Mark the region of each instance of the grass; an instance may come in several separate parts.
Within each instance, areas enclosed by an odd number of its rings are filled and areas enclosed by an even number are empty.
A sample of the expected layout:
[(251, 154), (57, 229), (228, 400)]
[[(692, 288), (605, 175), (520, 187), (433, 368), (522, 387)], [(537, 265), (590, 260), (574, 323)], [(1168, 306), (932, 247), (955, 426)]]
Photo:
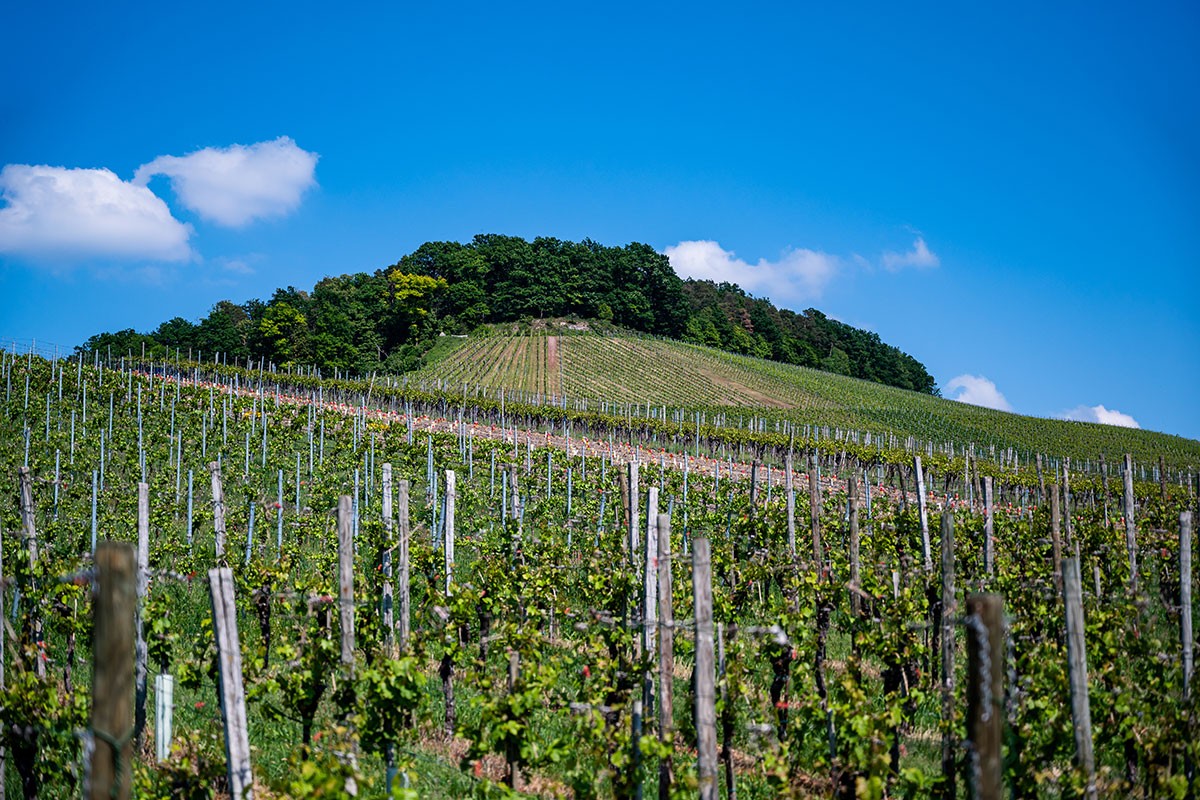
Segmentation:
[(467, 342), (467, 337), (442, 335), (438, 338), (425, 356), (426, 364), (431, 366), (440, 363), (451, 356)]

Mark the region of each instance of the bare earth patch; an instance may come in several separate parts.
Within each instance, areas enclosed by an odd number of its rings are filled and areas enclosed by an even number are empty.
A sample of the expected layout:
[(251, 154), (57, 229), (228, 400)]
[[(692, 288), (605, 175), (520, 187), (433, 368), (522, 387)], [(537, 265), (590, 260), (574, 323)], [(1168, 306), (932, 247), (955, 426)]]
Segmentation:
[(703, 376), (719, 387), (734, 390), (744, 397), (751, 399), (760, 405), (775, 408), (790, 408), (794, 405), (775, 397), (762, 393), (742, 383), (704, 368), (697, 368), (697, 373)]

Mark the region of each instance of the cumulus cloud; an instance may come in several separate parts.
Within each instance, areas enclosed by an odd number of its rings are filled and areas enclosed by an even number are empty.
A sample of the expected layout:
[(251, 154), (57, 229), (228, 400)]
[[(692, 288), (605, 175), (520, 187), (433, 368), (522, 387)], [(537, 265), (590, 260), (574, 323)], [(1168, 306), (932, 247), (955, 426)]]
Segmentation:
[(913, 244), (912, 249), (904, 253), (889, 251), (884, 252), (882, 256), (882, 264), (888, 271), (897, 271), (906, 267), (913, 267), (923, 269), (938, 267), (940, 263), (939, 257), (929, 249), (923, 237), (918, 236)]
[(1129, 428), (1140, 428), (1139, 424), (1132, 416), (1113, 409), (1107, 409), (1103, 404), (1093, 406), (1081, 405), (1060, 415), (1061, 419), (1076, 421), (1091, 422)]
[(953, 377), (943, 388), (948, 392), (956, 392), (956, 394), (949, 395), (949, 399), (1002, 411), (1012, 411), (1012, 407), (993, 382), (985, 377), (966, 374)]
[(0, 198), (6, 204), (0, 208), (0, 252), (36, 259), (64, 259), (88, 257), (167, 261), (184, 261), (193, 255), (188, 243), (191, 227), (175, 219), (164, 202), (144, 186), (126, 182), (107, 169), (72, 169), (61, 167), (9, 164), (0, 171)]
[(168, 176), (173, 190), (183, 205), (208, 220), (227, 227), (241, 227), (254, 220), (285, 215), (297, 208), (304, 192), (315, 184), (314, 173), (318, 155), (301, 149), (287, 136), (247, 146), (237, 144), (224, 148), (206, 148), (184, 156), (161, 156), (137, 169), (133, 182), (144, 186), (156, 175)]
[(776, 261), (761, 259), (754, 265), (736, 257), (735, 252), (724, 250), (715, 240), (682, 241), (663, 250), (675, 271), (682, 278), (736, 283), (748, 291), (759, 296), (802, 298), (806, 299), (819, 298), (826, 286), (839, 269), (839, 259), (831, 254), (805, 249), (792, 249), (787, 251)]

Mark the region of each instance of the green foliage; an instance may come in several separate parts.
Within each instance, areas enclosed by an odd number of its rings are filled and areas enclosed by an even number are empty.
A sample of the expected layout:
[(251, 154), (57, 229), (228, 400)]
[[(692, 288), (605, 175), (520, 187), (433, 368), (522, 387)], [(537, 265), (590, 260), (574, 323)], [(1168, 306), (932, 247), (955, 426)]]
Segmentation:
[[(41, 555), (33, 567), (21, 536), (2, 536), (9, 624), (8, 687), (0, 696), (0, 719), (11, 766), (23, 757), (42, 797), (72, 796), (80, 747), (73, 732), (85, 727), (90, 671), (78, 668), (90, 646), (88, 519), (101, 425), (105, 432), (105, 484), (96, 501), (101, 536), (133, 540), (141, 438), (151, 490), (151, 584), (143, 613), (151, 666), (176, 675), (176, 739), (172, 759), (158, 766), (143, 747), (134, 773), (139, 797), (210, 797), (225, 790), (214, 643), (203, 571), (212, 566), (211, 513), (204, 491), (197, 491), (195, 542), (185, 540), (185, 499), (175, 493), (179, 440), (185, 472), (223, 458), (228, 526), (256, 782), (262, 796), (379, 797), (387, 751), (422, 796), (505, 796), (492, 779), (510, 758), (544, 794), (596, 797), (655, 795), (657, 766), (674, 759), (674, 797), (695, 796), (691, 675), (695, 652), (689, 543), (702, 534), (711, 541), (715, 619), (722, 625), (725, 666), (719, 673), (721, 739), (728, 733), (741, 795), (927, 797), (938, 791), (937, 738), (944, 729), (957, 742), (966, 734), (961, 713), (940, 722), (938, 626), (930, 620), (938, 576), (920, 566), (921, 533), (914, 502), (899, 503), (895, 476), (873, 468), (912, 463), (910, 451), (833, 436), (793, 444), (822, 455), (824, 564), (813, 564), (801, 529), (797, 554), (790, 553), (778, 466), (790, 439), (761, 408), (754, 424), (674, 413), (538, 405), (507, 397), (505, 422), (572, 432), (573, 451), (520, 446), (483, 435), (500, 404), (481, 391), (465, 399), (440, 389), (268, 373), (257, 392), (257, 369), (186, 366), (198, 384), (81, 366), (90, 392), (89, 434), (68, 428), (82, 396), (72, 365), (51, 377), (50, 362), (8, 358), (13, 387), (0, 414), (0, 472), (14, 473), (28, 426)], [(1101, 570), (1100, 587), (1084, 593), (1094, 732), (1102, 792), (1108, 796), (1176, 797), (1185, 791), (1185, 765), (1200, 758), (1196, 698), (1181, 698), (1178, 514), (1195, 503), (1186, 487), (1137, 481), (1140, 585), (1130, 590), (1122, 525), (1104, 517), (1100, 478), (1072, 472), (1071, 548)], [(1003, 594), (1012, 637), (1008, 663), (1017, 691), (1005, 697), (1005, 776), (1016, 794), (1038, 797), (1076, 788), (1059, 593), (1054, 585), (1048, 513), (1021, 504), (1036, 475), (981, 459), (973, 465), (997, 478), (994, 573), (981, 564), (983, 516), (955, 497), (965, 464), (940, 449), (925, 460), (930, 502), (955, 514), (958, 639), (965, 593), (982, 589)], [(626, 439), (663, 452), (642, 461), (642, 487), (660, 487), (660, 509), (671, 513), (675, 620), (675, 735), (658, 740), (653, 705), (636, 733), (632, 713), (655, 654), (639, 653), (642, 552), (628, 553), (613, 455)], [(692, 376), (674, 377), (672, 358), (688, 358), (746, 393), (785, 386), (815, 414), (918, 397), (791, 367), (748, 361), (678, 343), (564, 334), (556, 344), (568, 387), (573, 359), (594, 359), (617, 385), (641, 352), (657, 359), (655, 391), (688, 393)], [(384, 461), (409, 485), (412, 634), (400, 657), (379, 620), (385, 552), (396, 566), (395, 534), (381, 523), (377, 480)], [(340, 664), (333, 505), (362, 472), (355, 562), (355, 664)], [(457, 553), (449, 596), (424, 471), (431, 452), (434, 472), (457, 471)], [(461, 343), (442, 363), (456, 364), (460, 352), (496, 363), (503, 348), (520, 350), (528, 375), (547, 376), (547, 337), (495, 335)], [(851, 586), (844, 478), (870, 478), (873, 506), (860, 514), (861, 574)], [(438, 657), (449, 657), (458, 704), (457, 739), (448, 743), (433, 729), (442, 701), (436, 677)], [(523, 519), (503, 521), (487, 467), (494, 456), (498, 476), (515, 465), (520, 478)], [(1171, 463), (1194, 464), (1195, 449), (1146, 432), (1127, 432), (1128, 441)], [(726, 471), (739, 449), (775, 470), (751, 509), (745, 476)], [(445, 431), (408, 439), (406, 425), (384, 415), (393, 406)], [(296, 508), (291, 472), (323, 429)], [(39, 403), (26, 412), (19, 387), (28, 373), (33, 399), (50, 397), (50, 425), (38, 428)], [(249, 502), (258, 503), (260, 533), (243, 564)], [(0, 498), (0, 527), (20, 529), (14, 492)], [(683, 493), (678, 449), (699, 450)], [(456, 414), (479, 418), (473, 439), (453, 433)], [(954, 706), (964, 705), (964, 651), (959, 647)], [(808, 387), (827, 383), (846, 396), (841, 407)], [(938, 401), (923, 396), (906, 413), (933, 416)], [(278, 470), (287, 476), (283, 508), (274, 509)], [(274, 547), (275, 511), (285, 519), (282, 553)], [(796, 517), (809, 518), (802, 476)], [(519, 653), (519, 673), (508, 682), (508, 653)], [(260, 450), (264, 404), (270, 423), (265, 452)], [(943, 424), (980, 425), (989, 418), (960, 417)], [(254, 444), (249, 469), (241, 461), (246, 437)], [(45, 659), (47, 678), (33, 675), (34, 659)], [(36, 620), (43, 623), (43, 642), (33, 645)], [(60, 453), (63, 478), (51, 478)], [(710, 470), (721, 463), (720, 490)]]
[(226, 777), (224, 743), (222, 733), (214, 728), (206, 731), (185, 730), (177, 734), (168, 759), (158, 763), (135, 759), (133, 779), (136, 797), (151, 800), (208, 800), (213, 797), (214, 787), (224, 783)]
[(373, 752), (384, 753), (389, 745), (393, 746), (399, 742), (404, 731), (412, 728), (416, 713), (422, 701), (427, 678), (416, 658), (410, 655), (394, 658), (384, 655), (358, 674), (359, 689), (357, 693), (361, 708), (360, 732), (362, 744)]
[(286, 777), (279, 782), (276, 788), (286, 797), (302, 797), (317, 800), (351, 800), (357, 797), (361, 788), (367, 788), (365, 777), (358, 768), (353, 755), (354, 745), (353, 734), (347, 727), (335, 726), (318, 746), (311, 748), (307, 746), (301, 747), (289, 757)]
[(938, 395), (934, 379), (916, 359), (882, 342), (876, 333), (856, 328), (829, 318), (813, 308), (800, 314), (775, 307), (769, 300), (751, 297), (736, 285), (706, 281), (688, 280), (681, 286), (690, 308), (684, 340), (730, 351), (864, 379), (903, 389)]
[(306, 361), (309, 354), (308, 342), (309, 332), (306, 319), (300, 311), (287, 302), (269, 305), (258, 325), (258, 334), (262, 341), (266, 357), (283, 366), (288, 366)]
[[(76, 763), (78, 744), (75, 733), (87, 717), (87, 699), (82, 695), (63, 696), (54, 682), (38, 677), (30, 667), (6, 674), (6, 685), (0, 692), (0, 741), (9, 753), (28, 796), (68, 795), (74, 792), (79, 777), (74, 770), (64, 770), (63, 765)], [(25, 655), (28, 664), (43, 656), (41, 649), (27, 648)]]

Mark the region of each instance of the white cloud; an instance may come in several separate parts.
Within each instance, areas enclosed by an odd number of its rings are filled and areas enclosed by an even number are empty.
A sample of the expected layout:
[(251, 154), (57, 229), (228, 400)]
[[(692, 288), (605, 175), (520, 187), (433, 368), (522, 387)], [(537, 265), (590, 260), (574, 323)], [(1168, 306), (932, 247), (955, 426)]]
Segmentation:
[(948, 393), (957, 391), (957, 395), (949, 396), (952, 400), (1002, 411), (1012, 411), (1012, 407), (993, 382), (982, 376), (963, 374), (953, 378), (943, 387)]
[(663, 250), (679, 277), (735, 283), (752, 294), (776, 298), (811, 299), (820, 297), (825, 287), (838, 271), (839, 259), (834, 255), (806, 249), (789, 249), (776, 261), (761, 259), (754, 265), (738, 258), (734, 252), (725, 250), (715, 241), (682, 241)]
[(1132, 416), (1113, 409), (1107, 409), (1103, 404), (1093, 406), (1081, 405), (1060, 415), (1061, 419), (1076, 421), (1092, 422), (1109, 425), (1130, 428), (1140, 428), (1139, 424)]
[(885, 251), (882, 256), (882, 264), (888, 271), (897, 271), (906, 267), (914, 267), (923, 269), (937, 267), (941, 264), (939, 257), (929, 249), (923, 237), (919, 235), (914, 242), (912, 249), (903, 254), (892, 251)]
[(106, 258), (167, 261), (185, 261), (193, 255), (188, 243), (191, 227), (175, 219), (164, 202), (144, 186), (126, 182), (107, 169), (70, 169), (62, 167), (9, 164), (0, 171), (0, 197), (7, 204), (0, 208), (0, 252), (37, 259)]
[(254, 274), (255, 270), (252, 264), (260, 260), (261, 257), (257, 254), (252, 254), (247, 256), (231, 257), (222, 257), (214, 259), (213, 263), (225, 272), (248, 276)]
[(304, 192), (315, 184), (314, 173), (318, 155), (300, 148), (287, 136), (247, 146), (237, 144), (224, 148), (206, 148), (184, 156), (160, 156), (137, 170), (134, 182), (145, 186), (155, 174), (167, 176), (174, 191), (183, 205), (206, 219), (227, 227), (240, 227), (256, 219), (285, 215), (297, 208)]

